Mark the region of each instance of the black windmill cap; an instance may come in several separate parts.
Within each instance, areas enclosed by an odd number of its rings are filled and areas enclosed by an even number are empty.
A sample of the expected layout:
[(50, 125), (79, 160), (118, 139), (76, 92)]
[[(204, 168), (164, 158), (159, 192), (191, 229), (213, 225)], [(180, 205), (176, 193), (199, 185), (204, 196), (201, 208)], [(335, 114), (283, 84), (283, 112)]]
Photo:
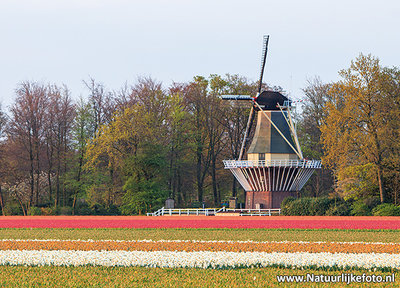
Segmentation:
[(286, 96), (282, 95), (280, 92), (268, 91), (264, 91), (259, 94), (255, 101), (262, 107), (263, 107), (263, 110), (279, 110), (279, 106), (278, 108), (277, 105), (284, 106), (285, 102), (289, 100)]

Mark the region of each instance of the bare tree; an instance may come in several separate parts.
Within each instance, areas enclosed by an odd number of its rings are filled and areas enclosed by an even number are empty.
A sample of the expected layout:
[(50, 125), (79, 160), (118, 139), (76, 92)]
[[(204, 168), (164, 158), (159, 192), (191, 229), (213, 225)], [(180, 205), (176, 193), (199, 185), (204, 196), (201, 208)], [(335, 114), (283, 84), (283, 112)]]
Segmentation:
[(101, 83), (97, 82), (92, 78), (87, 82), (83, 81), (85, 85), (89, 91), (89, 101), (91, 104), (94, 116), (95, 122), (94, 133), (96, 134), (98, 132), (101, 125), (108, 123), (112, 120), (112, 117), (115, 110), (116, 105), (112, 93), (106, 90), (105, 86)]
[[(48, 176), (50, 191), (52, 190), (51, 185), (51, 175), (54, 162), (55, 168), (56, 194), (54, 198), (54, 203), (56, 207), (59, 203), (61, 192), (61, 188), (60, 177), (67, 172), (67, 163), (71, 139), (71, 131), (75, 115), (75, 106), (72, 101), (68, 88), (64, 85), (62, 88), (55, 85), (50, 85), (48, 88), (49, 108), (46, 114), (46, 136), (47, 156), (49, 165)], [(65, 185), (62, 185), (62, 192), (63, 205), (65, 205), (67, 198)]]
[(39, 189), (39, 182), (42, 161), (40, 156), (44, 138), (44, 122), (48, 101), (46, 92), (47, 90), (45, 86), (39, 83), (26, 81), (21, 83), (18, 87), (16, 91), (17, 96), (15, 102), (10, 109), (11, 117), (9, 124), (8, 135), (13, 144), (22, 147), (23, 155), (19, 155), (24, 159), (27, 160), (29, 164), (30, 186), (29, 206), (34, 205), (38, 205)]
[(2, 188), (2, 184), (4, 181), (4, 177), (7, 172), (6, 167), (6, 163), (4, 155), (4, 143), (3, 143), (5, 139), (5, 128), (7, 123), (7, 119), (5, 114), (2, 109), (1, 104), (0, 107), (0, 206), (2, 211), (2, 215), (4, 215), (4, 200)]
[[(302, 144), (305, 157), (313, 159), (320, 159), (324, 153), (321, 141), (321, 133), (320, 129), (326, 116), (324, 110), (325, 105), (329, 99), (329, 90), (332, 85), (323, 83), (320, 78), (317, 77), (308, 81), (307, 87), (303, 89), (304, 97), (302, 108), (303, 112), (299, 124), (299, 137)], [(317, 169), (312, 177), (312, 181), (308, 182), (304, 189), (305, 191), (310, 190), (312, 196), (316, 197), (332, 192), (333, 186), (333, 175), (331, 170), (325, 167), (322, 169)]]

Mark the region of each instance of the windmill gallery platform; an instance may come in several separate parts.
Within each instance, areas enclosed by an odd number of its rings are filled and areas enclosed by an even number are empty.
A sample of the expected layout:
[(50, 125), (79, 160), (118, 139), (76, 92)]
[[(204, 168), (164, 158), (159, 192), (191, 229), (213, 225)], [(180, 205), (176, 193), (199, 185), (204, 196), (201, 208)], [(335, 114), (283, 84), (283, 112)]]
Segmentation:
[(280, 205), (284, 198), (291, 196), (296, 197), (298, 192), (304, 185), (313, 173), (315, 169), (321, 168), (321, 162), (313, 160), (258, 160), (260, 161), (252, 160), (237, 161), (233, 160), (224, 160), (225, 168), (230, 169), (238, 181), (246, 191), (246, 209), (263, 209), (261, 208), (273, 209), (280, 208)]

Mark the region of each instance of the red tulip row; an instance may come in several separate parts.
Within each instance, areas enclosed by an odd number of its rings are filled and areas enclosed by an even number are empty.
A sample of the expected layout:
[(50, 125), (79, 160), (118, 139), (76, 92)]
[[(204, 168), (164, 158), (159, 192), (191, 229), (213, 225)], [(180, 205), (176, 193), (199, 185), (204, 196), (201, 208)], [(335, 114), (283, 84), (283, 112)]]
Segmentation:
[(261, 216), (247, 217), (229, 216), (223, 217), (201, 216), (171, 216), (157, 217), (135, 216), (0, 216), (0, 228), (238, 228), (242, 229), (253, 228), (276, 229), (400, 229), (400, 217), (377, 217), (373, 216), (359, 217), (319, 216), (275, 216), (271, 217)]

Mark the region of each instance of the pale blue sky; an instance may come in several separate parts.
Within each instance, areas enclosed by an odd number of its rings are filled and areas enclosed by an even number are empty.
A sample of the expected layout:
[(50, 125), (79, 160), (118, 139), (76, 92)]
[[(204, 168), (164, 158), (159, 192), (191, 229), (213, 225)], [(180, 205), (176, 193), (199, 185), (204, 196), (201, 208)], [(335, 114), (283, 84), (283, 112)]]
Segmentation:
[(179, 82), (189, 81), (196, 75), (223, 74), (227, 73), (243, 75), (253, 80), (258, 80), (263, 34), (271, 36), (265, 78), (266, 83), (281, 86), (295, 98), (300, 98), (307, 80), (317, 75), (325, 82), (336, 81), (338, 70), (348, 67), (351, 61), (361, 52), (379, 57), (384, 66), (400, 66), (400, 40), (399, 36), (400, 18), (400, 1), (361, 1), (341, 0), (333, 1), (315, 0), (293, 1), (286, 0), (274, 1), (249, 0), (245, 1), (212, 1), (156, 0), (138, 1), (116, 0), (0, 0), (0, 101), (7, 107), (12, 101), (17, 83), (24, 80), (34, 80), (61, 84), (65, 83), (71, 90), (74, 97), (87, 94), (81, 81), (91, 76), (111, 89), (119, 89), (125, 82), (134, 83), (138, 76), (151, 76), (168, 86), (172, 81)]

